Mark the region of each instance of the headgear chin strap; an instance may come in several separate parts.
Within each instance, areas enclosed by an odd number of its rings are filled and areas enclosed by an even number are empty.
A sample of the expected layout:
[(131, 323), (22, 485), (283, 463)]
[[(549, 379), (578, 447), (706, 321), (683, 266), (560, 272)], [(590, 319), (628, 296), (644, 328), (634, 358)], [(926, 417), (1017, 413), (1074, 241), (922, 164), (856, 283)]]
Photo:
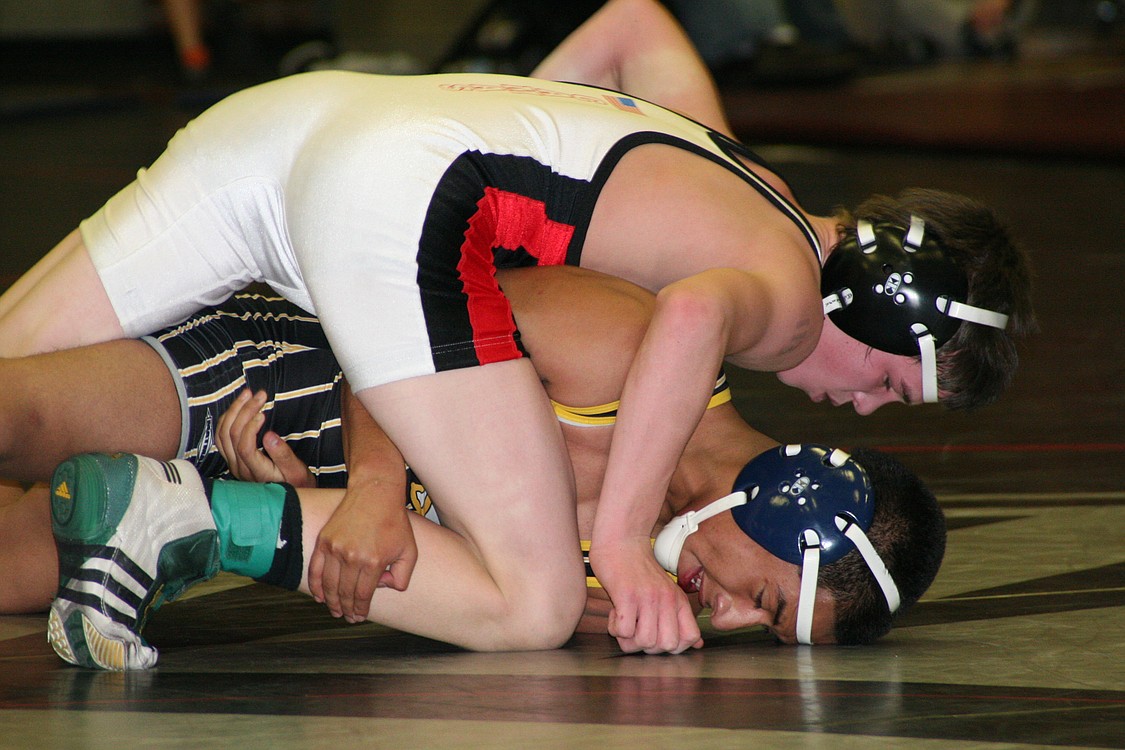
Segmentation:
[(797, 640), (803, 644), (812, 644), (812, 627), (819, 567), (839, 559), (856, 547), (876, 579), (893, 614), (901, 602), (896, 584), (866, 535), (874, 518), (874, 502), (866, 472), (845, 452), (818, 445), (786, 445), (762, 453), (745, 466), (734, 483), (734, 492), (698, 510), (675, 517), (658, 535), (653, 549), (658, 562), (668, 571), (675, 574), (685, 539), (697, 530), (701, 522), (729, 509), (737, 525), (754, 541), (779, 559), (801, 566), (801, 586), (797, 609)]
[(968, 281), (966, 275), (933, 238), (925, 236), (925, 221), (913, 214), (907, 229), (884, 223), (873, 225), (867, 220), (858, 220), (855, 237), (841, 243), (830, 255), (823, 268), (821, 285), (824, 312), (844, 333), (878, 350), (900, 355), (921, 354), (924, 402), (938, 402), (936, 350), (954, 336), (963, 321), (1003, 329), (1009, 320), (1007, 315), (966, 304)]
[(677, 574), (678, 561), (685, 541), (689, 536), (697, 531), (700, 523), (725, 511), (744, 504), (758, 495), (758, 487), (754, 486), (748, 490), (738, 490), (711, 503), (698, 511), (691, 511), (675, 517), (668, 522), (657, 536), (653, 549), (658, 562), (668, 573)]

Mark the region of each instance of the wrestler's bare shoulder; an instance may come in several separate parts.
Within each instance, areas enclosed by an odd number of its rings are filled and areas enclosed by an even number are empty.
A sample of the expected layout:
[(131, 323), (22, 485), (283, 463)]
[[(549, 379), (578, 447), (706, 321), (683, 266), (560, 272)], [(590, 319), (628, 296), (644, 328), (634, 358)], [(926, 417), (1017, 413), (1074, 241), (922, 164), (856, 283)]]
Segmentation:
[(781, 268), (806, 268), (815, 275), (818, 262), (803, 232), (748, 182), (727, 167), (677, 148), (656, 144), (639, 147), (626, 154), (607, 181), (598, 200), (582, 255), (582, 266), (624, 277), (656, 291), (670, 282), (711, 268), (728, 267), (767, 272)]

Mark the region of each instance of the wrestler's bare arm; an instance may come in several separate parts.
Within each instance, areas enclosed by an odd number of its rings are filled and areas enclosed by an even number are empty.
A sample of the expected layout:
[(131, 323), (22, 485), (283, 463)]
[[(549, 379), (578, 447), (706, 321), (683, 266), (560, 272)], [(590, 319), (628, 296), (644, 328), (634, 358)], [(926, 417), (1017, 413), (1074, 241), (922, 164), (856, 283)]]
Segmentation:
[(611, 0), (562, 42), (531, 72), (534, 77), (595, 85), (622, 91), (679, 112), (726, 134), (731, 134), (715, 83), (708, 69), (678, 22), (662, 5), (654, 0)]
[(610, 630), (625, 651), (674, 652), (701, 645), (700, 633), (685, 596), (668, 579), (652, 557), (649, 539), (678, 461), (705, 410), (712, 383), (725, 357), (738, 353), (764, 371), (796, 365), (809, 351), (792, 349), (789, 330), (802, 309), (788, 295), (790, 280), (780, 280), (776, 274), (752, 274), (738, 269), (712, 269), (668, 285), (658, 295), (653, 319), (633, 363), (626, 381), (593, 530), (590, 558), (594, 571), (614, 601), (615, 612), (610, 621)]
[(345, 459), (348, 470), (348, 487), (340, 506), (319, 535), (309, 563), (310, 588), (317, 600), (327, 603), (332, 613), (354, 622), (366, 619), (374, 589), (381, 587), (403, 590), (407, 588), (419, 555), (403, 500), (406, 494), (403, 457), (396, 446), (370, 415), (345, 383), (341, 400)]
[[(311, 590), (317, 600), (327, 604), (332, 615), (356, 622), (366, 618), (372, 594), (378, 586), (405, 589), (417, 559), (417, 548), (403, 502), (406, 493), (403, 456), (357, 400), (345, 382), (341, 398), (341, 417), (349, 488), (314, 546), (309, 549)], [(286, 482), (300, 489), (316, 486), (307, 467), (275, 432), (262, 433), (266, 393), (242, 392), (218, 421), (215, 440), (234, 477), (252, 482)]]

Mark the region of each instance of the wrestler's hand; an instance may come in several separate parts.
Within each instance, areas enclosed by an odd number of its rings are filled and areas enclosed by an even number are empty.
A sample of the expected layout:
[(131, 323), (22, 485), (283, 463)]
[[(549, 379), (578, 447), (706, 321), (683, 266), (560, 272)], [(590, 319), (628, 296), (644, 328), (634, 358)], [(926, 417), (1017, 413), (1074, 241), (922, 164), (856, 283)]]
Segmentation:
[(608, 621), (608, 630), (625, 652), (666, 653), (680, 653), (690, 648), (700, 648), (703, 643), (695, 615), (685, 594), (655, 560), (649, 538), (640, 538), (591, 549), (591, 563), (599, 580), (613, 601), (613, 608)]
[(245, 388), (236, 398), (230, 408), (219, 418), (216, 430), (216, 440), (220, 453), (228, 463), (232, 475), (239, 480), (258, 482), (286, 482), (296, 487), (315, 487), (315, 477), (278, 434), (269, 430), (260, 435), (263, 451), (258, 448), (259, 435), (265, 423), (264, 406), (268, 397), (264, 391), (253, 393)]
[(588, 633), (604, 635), (608, 632), (608, 620), (613, 611), (612, 603), (603, 588), (588, 588), (586, 604), (584, 611), (575, 632), (580, 633)]
[[(339, 506), (320, 532), (309, 563), (308, 578), (310, 591), (316, 600), (326, 604), (332, 615), (354, 623), (366, 620), (375, 588), (386, 587), (404, 591), (417, 559), (417, 548), (407, 511), (402, 501), (401, 489), (393, 485), (370, 483), (363, 488), (350, 486)], [(394, 493), (394, 498), (380, 498), (372, 495), (389, 491)]]

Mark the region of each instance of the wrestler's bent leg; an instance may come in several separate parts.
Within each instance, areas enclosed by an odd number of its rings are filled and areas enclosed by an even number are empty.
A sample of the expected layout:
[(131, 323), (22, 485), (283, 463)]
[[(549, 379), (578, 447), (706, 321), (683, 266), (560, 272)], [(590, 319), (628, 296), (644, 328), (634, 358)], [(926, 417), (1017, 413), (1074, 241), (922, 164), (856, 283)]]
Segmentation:
[[(49, 617), (49, 640), (61, 658), (84, 667), (119, 670), (147, 669), (157, 663), (157, 649), (143, 640), (142, 631), (150, 612), (221, 569), (308, 593), (308, 561), (304, 551), (315, 549), (316, 539), (344, 496), (341, 490), (295, 489), (282, 485), (219, 481), (208, 487), (186, 461), (159, 462), (130, 454), (85, 454), (63, 462), (52, 481), (51, 518), (60, 561), (59, 587)], [(561, 644), (572, 629), (547, 641), (538, 630), (498, 637), (497, 633), (542, 625), (512, 612), (523, 604), (522, 594), (499, 582), (465, 538), (414, 513), (409, 515), (421, 558), (407, 590), (378, 589), (370, 619), (425, 636), (477, 648), (539, 648)], [(538, 560), (521, 566), (538, 573)], [(556, 588), (551, 592), (561, 598), (565, 593)]]
[[(575, 541), (578, 537), (574, 485), (569, 460), (557, 421), (530, 361), (524, 358), (408, 379), (358, 391), (359, 399), (391, 438), (434, 498), (438, 498), (442, 523), (467, 541), (503, 594), (503, 609), (472, 620), (472, 613), (461, 613), (462, 620), (447, 623), (451, 632), (433, 636), (481, 650), (543, 648), (561, 645), (571, 634), (582, 612), (585, 596), (584, 570)], [(392, 625), (416, 632), (433, 626), (434, 610), (402, 611)], [(383, 589), (373, 598), (372, 613), (378, 617)]]

